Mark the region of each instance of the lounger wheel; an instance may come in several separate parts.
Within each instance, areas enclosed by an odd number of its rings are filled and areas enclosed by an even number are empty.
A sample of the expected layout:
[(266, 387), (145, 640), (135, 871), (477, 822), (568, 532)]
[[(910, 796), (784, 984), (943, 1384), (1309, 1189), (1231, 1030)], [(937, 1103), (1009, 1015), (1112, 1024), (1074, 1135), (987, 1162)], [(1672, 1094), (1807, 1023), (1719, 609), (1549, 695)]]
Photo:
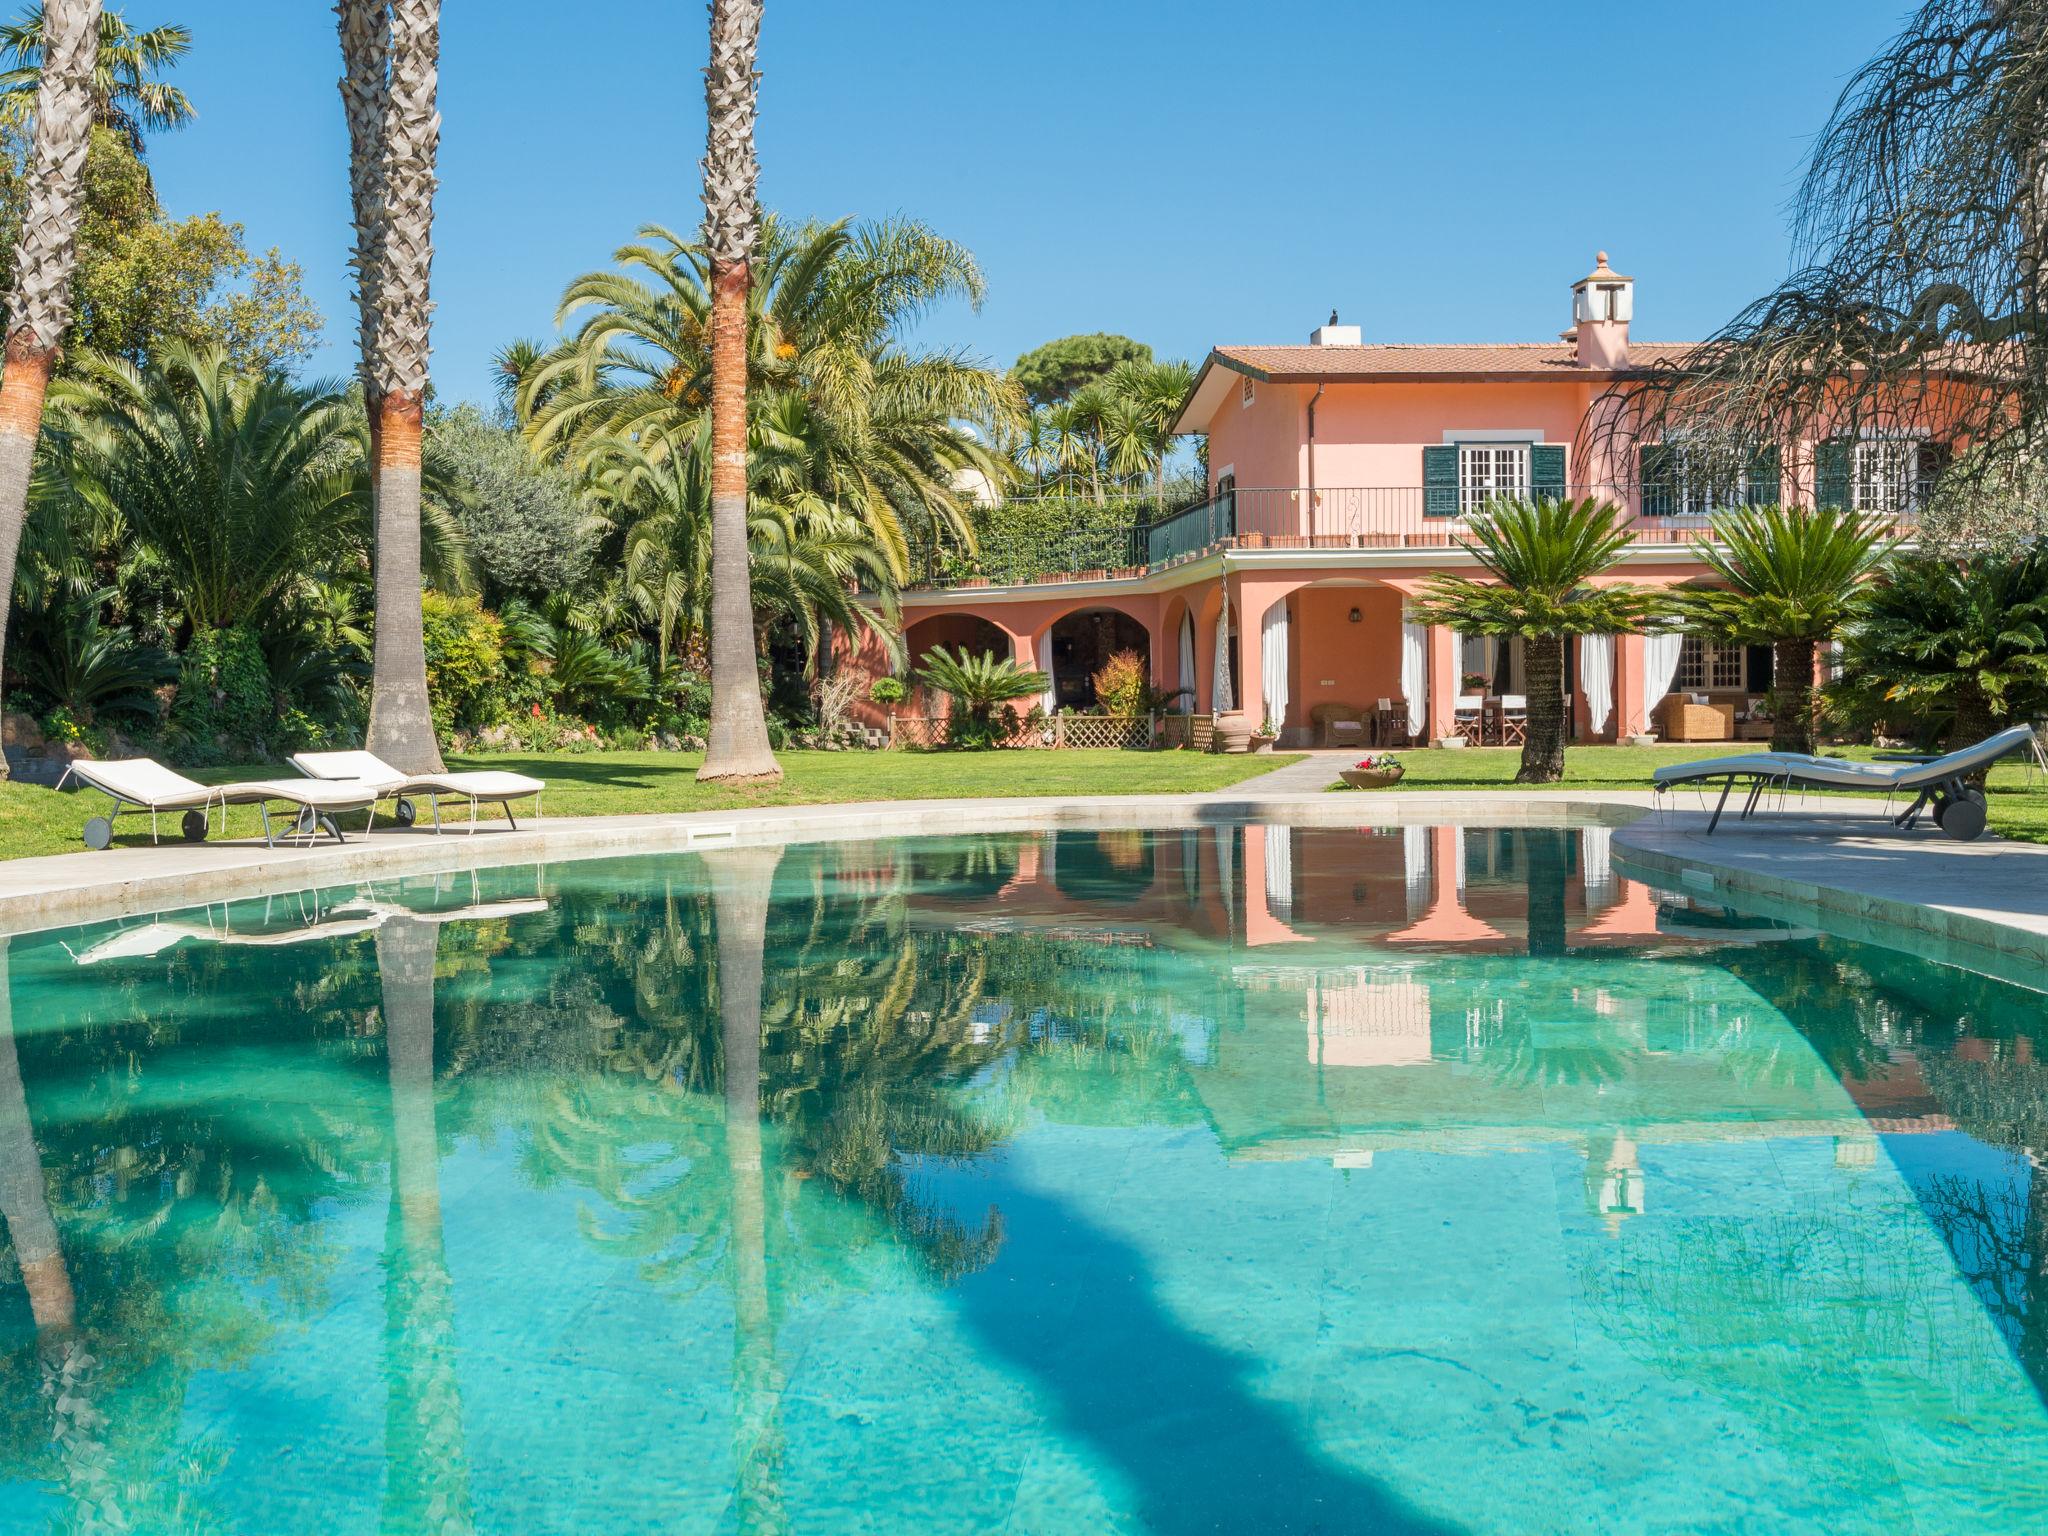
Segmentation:
[(1937, 805), (1934, 813), (1936, 822), (1943, 832), (1952, 839), (1964, 841), (1974, 840), (1984, 832), (1987, 818), (1985, 802), (1980, 792), (1970, 791), (1961, 796)]
[(99, 850), (107, 848), (111, 844), (112, 830), (112, 820), (106, 817), (91, 817), (85, 824), (83, 831), (83, 839), (88, 849)]
[(412, 798), (402, 796), (396, 799), (393, 808), (394, 817), (400, 827), (410, 827), (415, 824), (417, 817), (417, 810)]
[(181, 830), (184, 840), (190, 843), (198, 843), (204, 841), (208, 828), (208, 819), (204, 810), (192, 809), (185, 812), (181, 821)]

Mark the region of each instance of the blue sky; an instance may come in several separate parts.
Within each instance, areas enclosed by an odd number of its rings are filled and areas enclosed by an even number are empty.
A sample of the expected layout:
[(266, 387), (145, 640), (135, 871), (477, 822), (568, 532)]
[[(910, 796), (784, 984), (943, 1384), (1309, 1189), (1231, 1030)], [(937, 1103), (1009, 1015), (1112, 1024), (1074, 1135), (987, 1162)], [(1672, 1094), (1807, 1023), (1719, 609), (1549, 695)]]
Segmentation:
[[(1637, 281), (1637, 335), (1682, 340), (1706, 333), (1786, 269), (1786, 205), (1809, 143), (1847, 76), (1897, 26), (1899, 10), (1883, 0), (1724, 0), (1713, 6), (1437, 0), (1432, 4), (1074, 0), (767, 0), (761, 143), (764, 201), (792, 215), (911, 214), (971, 247), (988, 276), (988, 303), (929, 316), (921, 336), (1007, 364), (1023, 349), (1070, 331), (1117, 330), (1194, 360), (1215, 342), (1300, 340), (1334, 305), (1371, 340), (1542, 340), (1568, 323), (1568, 287), (1602, 247)], [(688, 0), (445, 0), (434, 378), (443, 399), (488, 396), (490, 353), (514, 335), (546, 335), (562, 288), (650, 221), (696, 227), (705, 8)], [(345, 141), (331, 12), (321, 0), (124, 0), (132, 23), (185, 20), (196, 44), (180, 75), (201, 120), (151, 149), (161, 195), (175, 214), (218, 208), (302, 264), (328, 325), (316, 372), (351, 368)]]

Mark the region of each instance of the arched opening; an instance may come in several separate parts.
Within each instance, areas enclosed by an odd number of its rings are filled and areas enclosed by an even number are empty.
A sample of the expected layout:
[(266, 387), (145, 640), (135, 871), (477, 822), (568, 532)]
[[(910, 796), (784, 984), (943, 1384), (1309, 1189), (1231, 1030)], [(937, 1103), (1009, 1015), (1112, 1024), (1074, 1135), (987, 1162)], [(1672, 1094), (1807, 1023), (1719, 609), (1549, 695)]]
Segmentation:
[(1013, 656), (1011, 637), (999, 625), (980, 615), (964, 613), (945, 613), (924, 618), (905, 629), (905, 653), (908, 658), (912, 700), (921, 714), (944, 713), (943, 697), (932, 693), (916, 680), (931, 650), (940, 646), (956, 654), (964, 651), (972, 656), (986, 652), (1001, 660)]
[(1120, 829), (1100, 832), (1058, 832), (1055, 839), (1054, 884), (1061, 893), (1076, 901), (1121, 906), (1142, 898), (1154, 881), (1154, 850), (1152, 837), (1140, 829)]
[(1066, 615), (1050, 627), (1048, 649), (1057, 707), (1079, 712), (1092, 711), (1097, 705), (1094, 677), (1113, 655), (1126, 650), (1137, 653), (1149, 679), (1151, 675), (1150, 639), (1145, 626), (1125, 613), (1109, 609), (1092, 609)]

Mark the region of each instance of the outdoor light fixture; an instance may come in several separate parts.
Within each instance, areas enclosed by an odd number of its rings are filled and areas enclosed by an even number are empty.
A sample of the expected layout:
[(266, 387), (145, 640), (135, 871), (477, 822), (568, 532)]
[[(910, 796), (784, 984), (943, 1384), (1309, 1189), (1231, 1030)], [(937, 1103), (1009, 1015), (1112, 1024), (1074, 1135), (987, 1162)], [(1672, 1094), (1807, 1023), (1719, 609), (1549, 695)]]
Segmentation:
[(1351, 607), (1348, 613), (1348, 621), (1354, 624), (1361, 622), (1361, 610), (1357, 607)]

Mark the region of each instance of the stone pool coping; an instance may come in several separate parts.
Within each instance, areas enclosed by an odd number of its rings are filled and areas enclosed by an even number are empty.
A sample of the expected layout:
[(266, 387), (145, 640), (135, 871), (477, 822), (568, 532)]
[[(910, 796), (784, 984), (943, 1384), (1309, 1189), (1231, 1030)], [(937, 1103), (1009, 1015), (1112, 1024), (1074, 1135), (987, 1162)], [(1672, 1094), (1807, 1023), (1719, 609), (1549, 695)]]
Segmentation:
[(256, 841), (148, 846), (0, 861), (0, 935), (393, 876), (588, 858), (920, 834), (1137, 827), (1196, 827), (1242, 820), (1313, 826), (1380, 826), (1449, 822), (1501, 826), (1608, 825), (1621, 873), (1691, 895), (2041, 986), (2048, 980), (2048, 846), (1990, 840), (1958, 845), (1929, 827), (1903, 835), (1884, 825), (1876, 801), (1835, 801), (1828, 817), (1773, 813), (1705, 835), (1705, 813), (1674, 808), (1655, 813), (1649, 792), (1604, 791), (1334, 793), (1304, 789), (1298, 779), (1263, 790), (1240, 785), (1204, 794), (960, 799), (842, 803), (632, 816), (556, 818), (514, 830), (488, 822), (475, 833), (381, 830), (367, 841), (271, 849)]

